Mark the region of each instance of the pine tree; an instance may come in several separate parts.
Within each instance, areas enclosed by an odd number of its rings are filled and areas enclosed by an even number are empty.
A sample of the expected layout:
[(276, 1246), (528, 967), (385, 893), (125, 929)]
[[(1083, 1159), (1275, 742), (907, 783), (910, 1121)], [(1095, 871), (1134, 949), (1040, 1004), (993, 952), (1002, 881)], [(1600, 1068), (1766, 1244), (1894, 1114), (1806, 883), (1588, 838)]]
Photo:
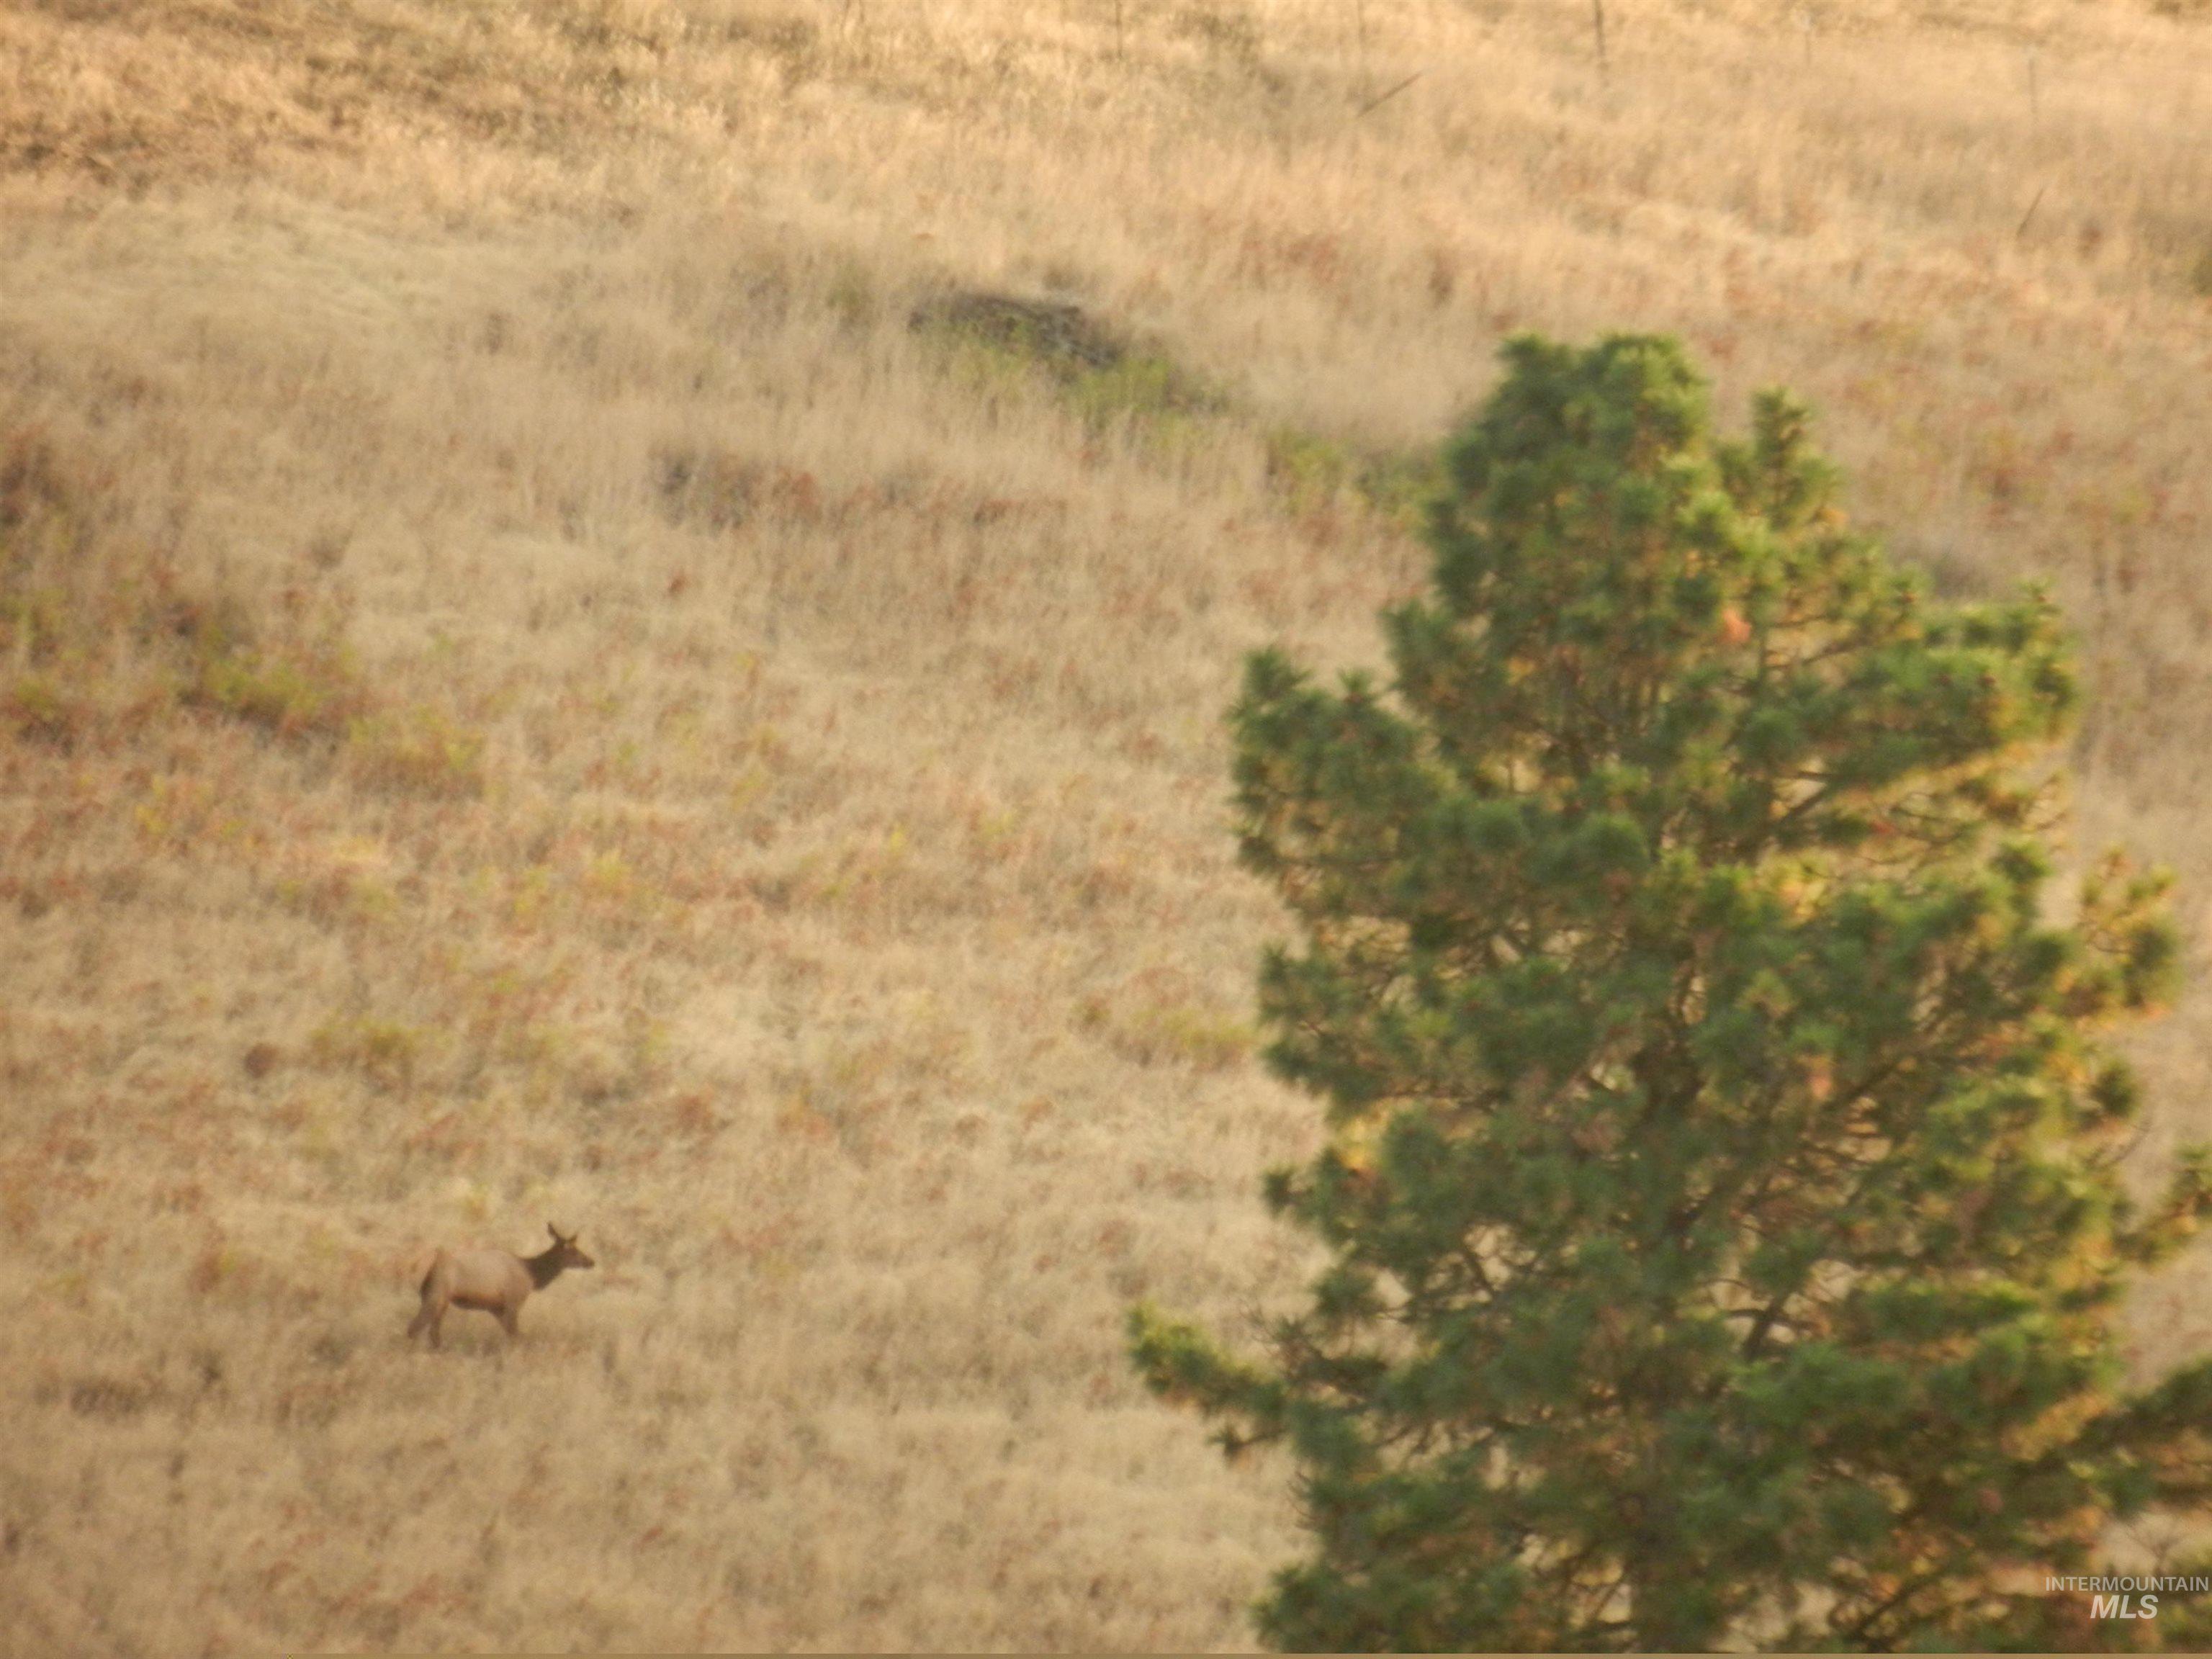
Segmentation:
[(1274, 651), (1255, 655), (1232, 719), (1243, 859), (1281, 892), (1300, 936), (1261, 969), (1272, 1066), (1326, 1106), (1326, 1150), (1267, 1179), (1267, 1201), (1326, 1247), (1327, 1265), (1252, 1359), (1146, 1307), (1131, 1315), (1133, 1355), (1151, 1386), (1215, 1418), (1224, 1449), (1286, 1443), (1311, 1547), (1258, 1607), (1262, 1635), (1285, 1649), (1686, 1650), (1748, 1641), (1779, 1647), (2077, 1646), (2156, 1639), (2156, 1626), (2090, 1625), (2087, 1598), (2045, 1594), (2044, 1573), (2095, 1571), (2114, 1522), (2212, 1499), (2212, 1362), (2130, 1391), (2116, 1327), (2130, 1281), (2178, 1249), (2212, 1206), (2212, 1161), (2191, 1149), (2156, 1201), (2132, 1202), (2117, 1165), (2137, 1131), (2138, 1083), (2098, 1033), (2163, 995), (2178, 958), (2159, 881), (2102, 865), (2063, 925), (2046, 900), (2060, 802), (2051, 754), (2077, 699), (2066, 637), (2046, 596), (1947, 605), (1846, 526), (1799, 403), (1762, 393), (1746, 440), (1715, 437), (1705, 386), (1671, 339), (1615, 337), (1584, 351), (1526, 337), (1509, 344), (1501, 386), (1454, 441), (1432, 517), (1433, 591), (1383, 614), (1393, 677), (1348, 674), (1331, 690)]

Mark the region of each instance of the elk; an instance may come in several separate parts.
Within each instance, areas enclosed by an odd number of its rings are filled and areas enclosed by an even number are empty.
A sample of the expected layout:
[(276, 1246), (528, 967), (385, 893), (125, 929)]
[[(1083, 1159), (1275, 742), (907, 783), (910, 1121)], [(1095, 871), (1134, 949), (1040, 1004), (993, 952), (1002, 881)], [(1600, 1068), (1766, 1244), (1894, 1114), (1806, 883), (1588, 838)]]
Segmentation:
[(566, 1269), (594, 1267), (594, 1261), (577, 1246), (574, 1235), (563, 1236), (549, 1223), (553, 1245), (536, 1256), (524, 1257), (496, 1249), (439, 1250), (420, 1285), (421, 1306), (407, 1329), (410, 1340), (428, 1328), (431, 1347), (441, 1347), (442, 1319), (450, 1306), (487, 1311), (497, 1317), (510, 1340), (519, 1336), (519, 1311), (533, 1291), (546, 1287)]

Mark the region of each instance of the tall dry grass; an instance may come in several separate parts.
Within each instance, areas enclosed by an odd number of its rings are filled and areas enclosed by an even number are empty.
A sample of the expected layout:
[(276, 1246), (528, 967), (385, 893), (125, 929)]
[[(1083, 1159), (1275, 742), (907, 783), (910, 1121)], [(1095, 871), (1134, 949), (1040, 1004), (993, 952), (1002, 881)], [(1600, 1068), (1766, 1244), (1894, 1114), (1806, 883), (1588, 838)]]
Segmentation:
[[(1302, 1247), (1262, 1219), (1255, 1177), (1305, 1144), (1313, 1115), (1252, 1060), (1249, 969), (1279, 920), (1230, 856), (1218, 716), (1244, 648), (1273, 638), (1336, 662), (1373, 656), (1373, 609), (1422, 574), (1385, 478), (1483, 390), (1503, 331), (1679, 331), (1731, 403), (1776, 380), (1814, 398), (1863, 519), (1958, 590), (2045, 575), (2080, 621), (2098, 704), (2076, 746), (2085, 847), (2119, 837), (2177, 866), (2192, 933), (2212, 893), (2206, 854), (2212, 322), (2212, 38), (2201, 15), (2106, 4), (1617, 3), (1601, 77), (1580, 0), (36, 0), (0, 20), (0, 1650), (139, 1653), (366, 1648), (1225, 1647), (1249, 1642), (1243, 1605), (1297, 1542), (1280, 1467), (1227, 1468), (1129, 1382), (1119, 1312), (1140, 1294), (1233, 1322), (1295, 1283)], [(419, 1263), (434, 1242), (529, 1243), (555, 1218), (602, 1263), (532, 1302), (520, 1347), (463, 1315), (435, 1358), (402, 1344)], [(1075, 302), (1136, 353), (1103, 375), (908, 321), (956, 289)], [(2145, 1158), (2203, 1121), (2203, 994), (2141, 1044), (2163, 1113)], [(2145, 1294), (2147, 1362), (2212, 1341), (2193, 1265)]]

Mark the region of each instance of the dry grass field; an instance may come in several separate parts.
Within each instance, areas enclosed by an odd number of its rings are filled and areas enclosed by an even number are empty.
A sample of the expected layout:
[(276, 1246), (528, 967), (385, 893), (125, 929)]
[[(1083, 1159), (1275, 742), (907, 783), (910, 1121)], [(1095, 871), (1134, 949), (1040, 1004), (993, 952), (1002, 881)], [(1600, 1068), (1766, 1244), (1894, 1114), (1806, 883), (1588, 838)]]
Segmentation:
[[(1737, 418), (1750, 387), (1780, 380), (1814, 400), (1858, 515), (1957, 592), (2044, 575), (2078, 620), (2097, 701), (2076, 744), (2081, 848), (2121, 840), (2175, 866), (2193, 945), (2212, 900), (2212, 13), (2118, 0), (1612, 0), (1601, 70), (1583, 0), (5, 0), (0, 38), (0, 1652), (118, 1655), (369, 1649), (1207, 1649), (1249, 1645), (1243, 1607), (1299, 1544), (1279, 1463), (1228, 1468), (1128, 1375), (1120, 1321), (1136, 1296), (1231, 1324), (1291, 1289), (1306, 1258), (1257, 1203), (1258, 1174), (1305, 1146), (1316, 1115), (1255, 1061), (1250, 972), (1278, 914), (1231, 858), (1221, 715), (1246, 649), (1273, 639), (1335, 663), (1374, 657), (1374, 609), (1425, 572), (1405, 518), (1421, 453), (1485, 388), (1505, 332), (1680, 331)], [(435, 1356), (402, 1339), (432, 1246), (537, 1247), (551, 1219), (599, 1259), (532, 1300), (512, 1352), (489, 1318), (457, 1312)], [(2161, 1111), (2142, 1158), (2211, 1126), (2202, 988), (2138, 1044)], [(2147, 1363), (2212, 1344), (2201, 1263), (2143, 1295)]]

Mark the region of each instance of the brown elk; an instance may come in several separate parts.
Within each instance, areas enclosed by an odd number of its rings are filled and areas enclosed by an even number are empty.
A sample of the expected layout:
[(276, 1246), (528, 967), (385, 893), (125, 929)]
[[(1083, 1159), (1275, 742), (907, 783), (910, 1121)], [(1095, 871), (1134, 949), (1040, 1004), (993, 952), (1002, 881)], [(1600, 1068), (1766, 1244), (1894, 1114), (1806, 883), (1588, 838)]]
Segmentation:
[(536, 1256), (522, 1257), (503, 1250), (481, 1249), (451, 1252), (440, 1249), (421, 1285), (421, 1307), (407, 1328), (410, 1340), (428, 1328), (431, 1347), (441, 1347), (442, 1320), (450, 1306), (483, 1310), (497, 1317), (510, 1340), (519, 1336), (518, 1313), (533, 1291), (546, 1287), (567, 1268), (593, 1268), (594, 1261), (577, 1246), (574, 1235), (563, 1236), (549, 1223), (553, 1245)]

